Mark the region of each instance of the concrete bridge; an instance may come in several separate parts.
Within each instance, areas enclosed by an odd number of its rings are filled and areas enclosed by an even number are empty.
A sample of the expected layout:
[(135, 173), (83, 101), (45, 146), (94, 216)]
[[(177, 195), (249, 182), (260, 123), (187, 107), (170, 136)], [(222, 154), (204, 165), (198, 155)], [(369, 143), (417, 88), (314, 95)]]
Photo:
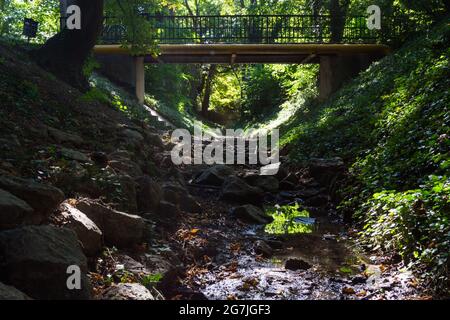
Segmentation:
[(120, 45), (127, 35), (123, 21), (117, 18), (105, 18), (105, 26), (99, 43), (95, 48), (95, 53), (102, 66), (102, 73), (134, 90), (139, 101), (143, 103), (145, 92), (145, 84), (144, 67), (146, 63), (192, 63), (215, 64), (273, 63), (311, 63), (320, 64), (320, 79), (319, 90), (321, 100), (326, 99), (345, 82), (366, 68), (374, 61), (381, 58), (390, 52), (390, 47), (382, 43), (387, 43), (395, 37), (376, 30), (369, 30), (366, 17), (360, 16), (347, 17), (342, 34), (337, 39), (332, 32), (332, 17), (325, 15), (289, 15), (189, 16), (168, 16), (143, 14), (153, 31), (161, 53), (157, 56), (150, 55), (132, 56), (129, 50)]

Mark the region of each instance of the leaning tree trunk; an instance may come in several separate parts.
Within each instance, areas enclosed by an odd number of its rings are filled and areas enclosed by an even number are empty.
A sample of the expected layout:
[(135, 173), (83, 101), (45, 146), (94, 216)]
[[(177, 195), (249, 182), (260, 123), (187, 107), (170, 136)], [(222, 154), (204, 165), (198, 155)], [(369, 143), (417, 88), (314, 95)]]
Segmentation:
[(39, 49), (35, 53), (35, 58), (39, 65), (51, 72), (64, 81), (83, 91), (87, 90), (89, 86), (86, 78), (83, 74), (83, 67), (93, 48), (101, 31), (103, 20), (103, 0), (75, 0), (71, 3), (79, 6), (81, 10), (81, 30), (73, 30), (63, 29), (56, 35), (50, 39)]

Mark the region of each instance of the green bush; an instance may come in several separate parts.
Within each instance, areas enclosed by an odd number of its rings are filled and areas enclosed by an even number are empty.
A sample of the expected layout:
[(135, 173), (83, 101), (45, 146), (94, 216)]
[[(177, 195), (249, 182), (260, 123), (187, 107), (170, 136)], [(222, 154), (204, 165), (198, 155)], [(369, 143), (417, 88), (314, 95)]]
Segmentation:
[[(448, 275), (448, 256), (444, 254), (448, 243), (444, 238), (448, 235), (448, 182), (450, 163), (450, 53), (449, 45), (450, 26), (445, 22), (436, 26), (426, 35), (414, 39), (394, 54), (376, 63), (338, 92), (327, 103), (320, 105), (308, 104), (300, 108), (295, 120), (287, 127), (281, 143), (291, 145), (290, 157), (294, 161), (300, 162), (310, 157), (342, 157), (349, 166), (349, 176), (339, 191), (341, 202), (338, 208), (345, 213), (355, 214), (358, 221), (363, 221), (367, 228), (362, 234), (363, 241), (374, 249), (389, 253), (397, 252), (414, 268), (424, 268), (421, 273), (426, 279), (440, 285)], [(423, 202), (423, 216), (417, 216), (417, 208)]]
[(363, 243), (372, 250), (380, 250), (384, 252), (397, 252), (410, 267), (423, 270), (421, 276), (426, 281), (431, 281), (437, 288), (448, 287), (448, 275), (450, 247), (450, 179), (446, 177), (431, 176), (428, 182), (419, 189), (402, 192), (386, 191), (375, 194), (370, 200), (365, 203), (358, 213), (365, 224), (362, 234)]

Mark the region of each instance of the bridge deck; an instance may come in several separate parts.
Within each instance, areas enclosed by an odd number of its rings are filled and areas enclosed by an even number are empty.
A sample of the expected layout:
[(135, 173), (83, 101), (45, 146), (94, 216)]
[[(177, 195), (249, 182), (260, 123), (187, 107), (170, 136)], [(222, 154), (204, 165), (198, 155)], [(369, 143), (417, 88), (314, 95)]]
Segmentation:
[[(160, 45), (160, 54), (157, 58), (150, 55), (145, 56), (146, 63), (318, 63), (320, 56), (335, 55), (348, 55), (367, 54), (377, 56), (384, 56), (390, 52), (390, 48), (386, 45), (374, 44), (285, 44), (281, 45), (267, 44), (177, 44), (169, 45)], [(129, 50), (119, 45), (97, 45), (94, 50), (96, 54), (129, 54)]]

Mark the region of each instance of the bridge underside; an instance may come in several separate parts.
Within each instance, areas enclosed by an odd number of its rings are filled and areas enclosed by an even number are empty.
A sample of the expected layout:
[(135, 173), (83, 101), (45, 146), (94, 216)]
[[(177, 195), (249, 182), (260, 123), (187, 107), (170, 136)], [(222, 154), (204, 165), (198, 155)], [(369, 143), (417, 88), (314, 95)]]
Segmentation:
[[(195, 63), (218, 64), (280, 63), (320, 63), (320, 56), (356, 55), (361, 54), (373, 56), (383, 56), (389, 53), (389, 47), (384, 45), (364, 44), (287, 44), (280, 45), (252, 44), (241, 45), (237, 44), (185, 44), (181, 45), (160, 45), (160, 55), (156, 57), (147, 54), (144, 59), (144, 63), (165, 63), (184, 64)], [(100, 55), (109, 54), (129, 54), (127, 49), (117, 45), (99, 45), (95, 47), (95, 53)]]
[(320, 64), (319, 85), (320, 100), (324, 100), (337, 90), (347, 81), (369, 66), (373, 62), (390, 53), (389, 47), (384, 45), (364, 44), (281, 44), (274, 45), (260, 44), (183, 44), (181, 45), (160, 45), (160, 55), (156, 56), (151, 55), (131, 56), (129, 50), (118, 45), (97, 45), (94, 50), (97, 58), (101, 64), (103, 73), (114, 80), (127, 86), (134, 91), (139, 101), (143, 104), (145, 93), (145, 64), (170, 63), (187, 64), (191, 63), (204, 64), (232, 64), (265, 63), (292, 63), (301, 64), (311, 63)]

